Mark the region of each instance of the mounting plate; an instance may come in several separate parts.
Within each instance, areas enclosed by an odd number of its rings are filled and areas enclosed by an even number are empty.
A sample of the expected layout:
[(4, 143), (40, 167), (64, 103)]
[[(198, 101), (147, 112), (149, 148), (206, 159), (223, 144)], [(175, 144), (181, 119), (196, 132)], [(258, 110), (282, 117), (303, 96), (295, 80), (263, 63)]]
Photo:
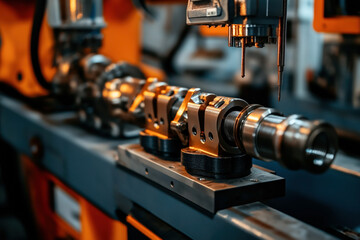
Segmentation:
[(119, 158), (117, 164), (130, 170), (171, 191), (198, 206), (212, 213), (216, 213), (218, 211), (229, 207), (264, 200), (285, 195), (285, 179), (262, 169), (252, 167), (251, 174), (245, 177), (241, 178), (218, 180), (193, 176), (188, 173), (179, 161), (171, 161), (165, 160), (144, 151), (144, 150), (139, 144), (132, 144), (128, 145), (120, 145), (118, 148)]

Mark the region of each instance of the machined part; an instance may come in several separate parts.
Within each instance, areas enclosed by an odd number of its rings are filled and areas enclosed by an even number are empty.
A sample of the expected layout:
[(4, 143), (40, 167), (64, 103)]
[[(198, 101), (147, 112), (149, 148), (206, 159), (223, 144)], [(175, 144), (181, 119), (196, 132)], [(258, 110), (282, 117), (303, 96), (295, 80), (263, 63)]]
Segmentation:
[(173, 105), (179, 98), (183, 98), (187, 92), (187, 89), (179, 87), (175, 87), (163, 85), (156, 88), (155, 91), (147, 91), (144, 93), (145, 113), (146, 121), (145, 132), (151, 134), (153, 133), (164, 138), (170, 138), (175, 137), (170, 127), (170, 124), (172, 120), (170, 112)]
[(146, 79), (145, 75), (142, 72), (137, 66), (130, 64), (126, 62), (120, 61), (120, 62), (109, 64), (106, 68), (102, 75), (98, 78), (97, 83), (101, 86), (103, 86), (106, 82), (116, 78), (123, 78), (127, 76), (129, 76), (140, 79)]
[(323, 172), (329, 168), (335, 157), (338, 148), (336, 132), (332, 126), (326, 123), (319, 121), (310, 121), (296, 115), (285, 117), (281, 116), (277, 111), (273, 109), (250, 105), (241, 112), (238, 113), (238, 117), (235, 118), (237, 112), (228, 115), (226, 121), (226, 126), (231, 129), (231, 125), (234, 124), (234, 133), (232, 136), (229, 132), (225, 134), (230, 140), (234, 139), (237, 146), (248, 154), (257, 158), (264, 160), (273, 160), (277, 161), (289, 169), (303, 169), (315, 173), (319, 173)]
[(228, 25), (228, 46), (233, 47), (242, 48), (241, 77), (245, 76), (245, 48), (254, 46), (258, 48), (263, 48), (265, 44), (274, 44), (278, 42), (278, 59), (277, 63), (278, 69), (278, 98), (280, 102), (281, 91), (282, 75), (284, 67), (286, 32), (287, 10), (287, 0), (233, 0), (188, 0), (187, 11), (187, 24), (194, 25), (223, 26)]
[(200, 93), (200, 89), (198, 88), (192, 88), (187, 91), (187, 92), (179, 107), (177, 108), (175, 117), (174, 118), (171, 122), (171, 130), (175, 132), (178, 138), (179, 138), (183, 145), (187, 145), (189, 140), (187, 132), (188, 127), (187, 120), (187, 107), (193, 96)]
[(123, 82), (125, 80), (118, 78), (116, 78), (112, 80), (105, 83), (104, 88), (103, 88), (101, 93), (101, 97), (112, 104), (121, 104), (121, 98), (123, 93), (121, 92), (120, 91), (120, 86)]
[(52, 80), (51, 89), (54, 94), (58, 96), (69, 96), (69, 95), (73, 96), (76, 92), (79, 85), (82, 81), (78, 73), (77, 62), (78, 64), (78, 56), (68, 56), (59, 58), (57, 65), (57, 69), (55, 74)]
[[(282, 161), (285, 166), (291, 169), (297, 169), (302, 168), (314, 173), (321, 173), (328, 169), (335, 157), (338, 147), (337, 136), (334, 128), (330, 125), (321, 121), (310, 121), (303, 119), (296, 119), (289, 125), (284, 134), (281, 149), (282, 156)], [(285, 161), (285, 159), (291, 159), (291, 161)]]
[(145, 88), (147, 89), (150, 83), (142, 79), (133, 78), (133, 77), (128, 76), (123, 78), (116, 78), (110, 81), (106, 82), (102, 91), (102, 97), (113, 104), (116, 105), (124, 111), (134, 114), (141, 110), (139, 109), (142, 98), (140, 101), (138, 99), (142, 97), (143, 89)]
[(260, 107), (254, 110), (248, 114), (246, 119), (242, 124), (241, 129), (242, 143), (243, 147), (247, 153), (258, 158), (262, 158), (258, 152), (257, 146), (256, 143), (256, 139), (258, 128), (261, 122), (262, 121), (268, 116), (274, 114), (279, 114), (276, 110), (268, 108)]
[(226, 139), (223, 135), (223, 120), (228, 113), (235, 110), (235, 109), (239, 111), (243, 108), (248, 105), (244, 100), (218, 96), (218, 97), (211, 96), (211, 99), (209, 99), (200, 104), (190, 102), (188, 105), (188, 120), (189, 142), (189, 147), (216, 156), (222, 156), (228, 154), (238, 154), (241, 152), (238, 148), (227, 143)]
[(175, 160), (177, 161), (180, 154), (181, 149), (183, 146), (180, 141), (176, 138), (164, 138), (157, 136), (153, 134), (150, 134), (145, 131), (141, 131), (140, 134), (140, 144), (146, 151), (156, 155), (159, 155), (167, 158), (178, 157), (170, 160)]
[(159, 82), (157, 78), (148, 78), (141, 88), (135, 97), (133, 101), (130, 102), (132, 103), (128, 105), (128, 108), (129, 112), (134, 114), (138, 109), (139, 111), (139, 107), (142, 107), (140, 103), (144, 103), (145, 96), (144, 95), (145, 91), (154, 89), (154, 88), (165, 85), (165, 83), (163, 83)]
[[(173, 107), (176, 102), (181, 102), (189, 91), (185, 88), (169, 86), (163, 83), (163, 84), (154, 85), (152, 89), (148, 89), (143, 93), (145, 118), (146, 119), (145, 130), (140, 135), (140, 143), (147, 151), (164, 156), (180, 156), (180, 149), (184, 146), (178, 133), (171, 128), (171, 123), (173, 119)], [(181, 118), (184, 113), (180, 114), (179, 119)], [(180, 127), (179, 123), (176, 127)], [(180, 111), (184, 111), (184, 109), (180, 110)]]
[(107, 66), (111, 64), (111, 60), (103, 55), (101, 54), (87, 54), (80, 62), (80, 66), (82, 67), (84, 74), (85, 79), (88, 81), (96, 81), (98, 77), (102, 74)]
[[(276, 38), (276, 32), (274, 28), (273, 29), (271, 25), (253, 24), (231, 24), (230, 27), (230, 32), (232, 37), (269, 37)], [(271, 42), (266, 42), (269, 43), (273, 43)]]
[(211, 178), (214, 179), (219, 179), (238, 178), (248, 176), (251, 172), (252, 164), (252, 160), (251, 156), (245, 154), (241, 154), (228, 156), (214, 156), (195, 149), (189, 148), (185, 148), (181, 150), (181, 162), (185, 168), (187, 172), (192, 175)]
[(100, 107), (105, 107), (107, 110), (103, 113), (108, 115), (112, 118), (116, 119), (120, 119), (126, 122), (134, 124), (143, 128), (144, 124), (145, 115), (143, 109), (143, 93), (151, 84), (157, 81), (146, 81), (128, 76), (120, 79), (118, 78), (106, 82), (103, 89), (102, 94), (102, 102), (103, 106), (99, 106), (99, 111), (103, 111)]
[[(123, 137), (133, 137), (138, 135), (140, 130), (138, 126), (143, 127), (144, 121), (144, 114), (142, 110), (143, 105), (141, 101), (137, 104), (134, 103), (144, 90), (142, 89), (146, 84), (146, 80), (137, 78), (131, 75), (143, 76), (140, 70), (135, 66), (125, 63), (107, 64), (109, 63), (107, 58), (97, 54), (90, 54), (80, 63), (84, 71), (84, 76), (90, 77), (86, 74), (90, 72), (94, 79), (88, 79), (77, 88), (77, 104), (80, 110), (81, 116), (79, 113), (80, 120), (85, 126), (98, 132), (103, 135), (114, 138)], [(99, 65), (102, 69), (102, 74), (96, 70)], [(132, 106), (134, 111), (128, 111)]]

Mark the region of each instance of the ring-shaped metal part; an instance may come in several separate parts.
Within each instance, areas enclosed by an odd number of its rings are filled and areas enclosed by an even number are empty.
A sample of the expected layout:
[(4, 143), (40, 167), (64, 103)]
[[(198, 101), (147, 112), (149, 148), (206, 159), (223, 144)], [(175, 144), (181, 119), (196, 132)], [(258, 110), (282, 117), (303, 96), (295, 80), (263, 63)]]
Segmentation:
[(293, 124), (294, 124), (295, 121), (302, 118), (302, 116), (298, 115), (291, 115), (283, 120), (281, 123), (276, 125), (276, 131), (274, 136), (274, 140), (275, 154), (277, 161), (282, 163), (282, 158), (281, 150), (282, 142), (286, 129)]
[(235, 109), (241, 109), (241, 110), (247, 107), (248, 103), (244, 100), (243, 99), (235, 98), (229, 102), (227, 106), (223, 107), (218, 116), (217, 125), (217, 129), (219, 141), (219, 143), (224, 150), (230, 153), (234, 154), (238, 154), (239, 150), (238, 148), (231, 145), (226, 142), (221, 129), (223, 126), (223, 121), (225, 117), (226, 116), (232, 111)]
[(249, 105), (242, 109), (240, 113), (238, 115), (235, 120), (234, 127), (234, 138), (236, 146), (243, 152), (246, 152), (242, 142), (242, 134), (240, 134), (242, 126), (244, 121), (251, 112), (257, 108), (262, 107), (261, 105), (255, 104), (251, 104), (253, 105)]
[(260, 123), (268, 116), (273, 114), (280, 115), (280, 113), (276, 110), (271, 108), (259, 107), (253, 111), (249, 114), (244, 122), (241, 131), (242, 129), (242, 142), (245, 150), (247, 154), (251, 155), (258, 158), (262, 158), (260, 154), (258, 153), (257, 149), (256, 138), (259, 128)]

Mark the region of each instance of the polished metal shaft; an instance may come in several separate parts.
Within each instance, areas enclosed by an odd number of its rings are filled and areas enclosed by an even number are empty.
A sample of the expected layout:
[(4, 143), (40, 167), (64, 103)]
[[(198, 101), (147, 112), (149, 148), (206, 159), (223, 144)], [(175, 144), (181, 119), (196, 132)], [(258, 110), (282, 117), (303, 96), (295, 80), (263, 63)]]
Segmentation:
[(245, 48), (246, 50), (245, 42), (245, 38), (242, 38), (241, 41), (242, 52), (241, 59), (241, 77), (244, 78), (245, 76)]
[(287, 15), (287, 0), (283, 0), (283, 15), (280, 19), (279, 17), (278, 31), (278, 35), (277, 39), (278, 43), (278, 54), (277, 58), (278, 76), (278, 83), (277, 81), (278, 87), (278, 101), (282, 100), (281, 99), (281, 90), (283, 75), (283, 71), (285, 63), (285, 47), (286, 43)]
[(225, 120), (224, 127), (229, 129), (225, 134), (229, 139), (227, 140), (235, 142), (238, 147), (248, 154), (256, 158), (264, 160), (273, 160), (277, 161), (289, 169), (304, 169), (310, 172), (317, 173), (323, 172), (329, 168), (335, 157), (338, 146), (336, 132), (332, 126), (321, 121), (311, 121), (296, 115), (285, 117), (275, 110), (270, 108), (261, 107), (260, 105), (250, 105), (242, 111), (229, 114)]

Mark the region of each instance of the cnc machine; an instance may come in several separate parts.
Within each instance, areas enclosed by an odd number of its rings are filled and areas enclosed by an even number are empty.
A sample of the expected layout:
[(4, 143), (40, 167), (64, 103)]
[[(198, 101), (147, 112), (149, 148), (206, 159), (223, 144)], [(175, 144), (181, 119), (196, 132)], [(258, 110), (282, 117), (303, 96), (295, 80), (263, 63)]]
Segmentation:
[[(14, 1), (0, 0), (0, 131), (2, 160), (0, 167), (9, 208), (21, 226), (22, 231), (8, 225), (0, 233), (6, 239), (16, 239), (16, 231), (24, 239), (306, 239), (355, 238), (359, 236), (360, 166), (359, 158), (344, 156), (338, 125), (319, 113), (316, 120), (301, 110), (302, 115), (282, 113), (283, 105), (291, 99), (286, 89), (281, 98), (282, 85), (286, 84), (286, 52), (288, 0), (190, 0), (186, 3), (173, 1), (58, 0)], [(276, 45), (276, 80), (277, 92), (274, 105), (281, 109), (263, 106), (252, 100), (210, 92), (193, 84), (189, 87), (183, 85), (188, 76), (175, 70), (175, 56), (184, 49), (181, 45), (194, 29), (204, 38), (220, 37), (228, 40), (223, 42), (234, 52), (241, 48), (240, 78), (245, 78), (247, 48), (255, 47), (261, 51)], [(146, 41), (147, 35), (141, 36), (141, 24), (145, 21), (155, 21), (161, 19), (153, 9), (160, 8), (160, 4), (180, 4), (187, 25), (165, 59), (149, 50), (153, 58), (162, 58), (160, 67), (144, 63), (143, 58), (146, 52), (141, 45), (141, 38)], [(314, 30), (321, 32), (333, 32), (355, 36), (360, 34), (360, 6), (349, 1), (314, 0)]]

